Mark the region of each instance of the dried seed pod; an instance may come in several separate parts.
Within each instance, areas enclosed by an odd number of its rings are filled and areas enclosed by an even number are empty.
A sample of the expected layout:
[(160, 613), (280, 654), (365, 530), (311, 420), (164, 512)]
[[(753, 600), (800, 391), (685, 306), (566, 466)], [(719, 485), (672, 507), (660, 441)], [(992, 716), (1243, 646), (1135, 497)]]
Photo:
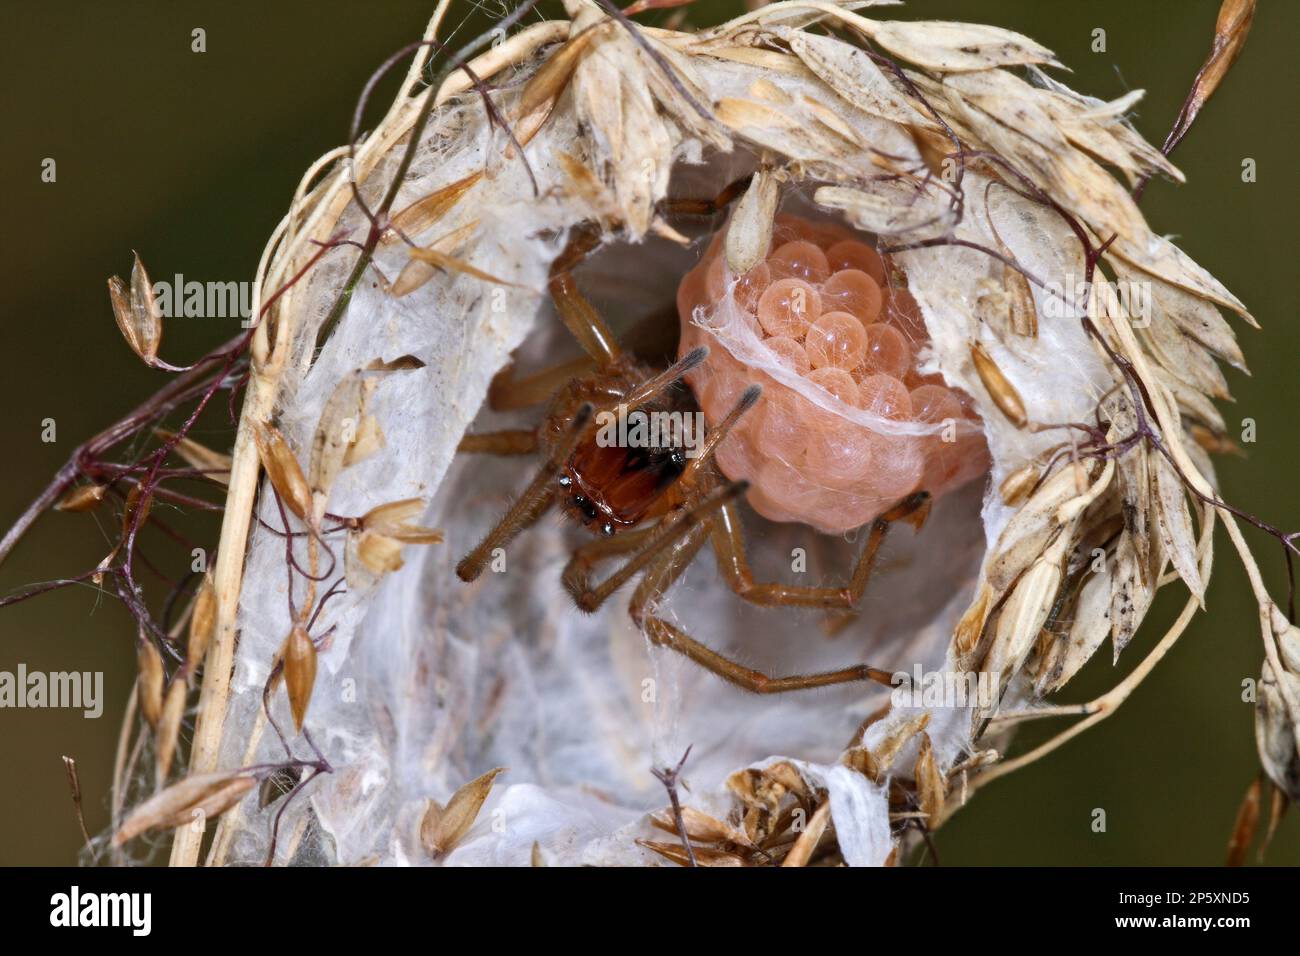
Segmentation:
[(443, 219), (462, 197), (482, 179), (483, 171), (476, 171), (412, 202), (392, 217), (390, 228), (384, 231), (383, 242), (395, 241), (401, 233), (410, 236), (420, 235)]
[(378, 372), (409, 371), (425, 368), (428, 364), (413, 354), (403, 354), (391, 360), (385, 360), (377, 358), (368, 363), (365, 367), (365, 371)]
[(157, 779), (160, 786), (166, 781), (171, 769), (179, 739), (180, 728), (188, 697), (188, 686), (182, 675), (176, 674), (167, 689), (163, 706), (157, 729)]
[(783, 793), (788, 792), (803, 798), (809, 797), (810, 793), (807, 782), (797, 768), (787, 761), (778, 761), (771, 764), (762, 771), (762, 779), (770, 785), (774, 784), (779, 785)]
[(133, 524), (138, 529), (146, 523), (151, 512), (153, 501), (153, 494), (144, 495), (139, 484), (134, 484), (128, 494), (123, 511), (122, 532), (124, 537), (129, 533)]
[(297, 624), (291, 631), (282, 649), (284, 665), (284, 679), (295, 729), (301, 730), (316, 681), (317, 665), (317, 649), (306, 629)]
[(1236, 819), (1229, 839), (1226, 866), (1233, 867), (1241, 866), (1245, 863), (1247, 854), (1258, 828), (1263, 779), (1262, 775), (1258, 775), (1248, 787), (1238, 810)]
[(1275, 785), (1293, 801), (1300, 800), (1300, 734), (1287, 702), (1288, 693), (1292, 700), (1300, 699), (1300, 630), (1287, 622), (1275, 609), (1273, 627), (1278, 640), (1283, 671), (1277, 674), (1270, 661), (1265, 660), (1258, 686), (1255, 715), (1255, 725), (1257, 749), (1264, 769)]
[[(1043, 555), (1019, 581), (1004, 604), (998, 617), (993, 639), (981, 669), (997, 675), (999, 689), (1005, 687), (1010, 676), (1018, 671), (1030, 653), (1055, 600), (1061, 579), (1061, 566), (1065, 541), (1063, 535)], [(986, 707), (979, 708), (973, 719), (982, 721), (996, 711), (997, 701), (990, 701)]]
[(751, 768), (746, 768), (735, 772), (728, 777), (726, 785), (731, 794), (743, 804), (752, 810), (766, 813), (770, 808), (769, 804), (758, 793), (759, 773)]
[(1115, 552), (1113, 573), (1111, 577), (1111, 634), (1115, 661), (1134, 636), (1154, 597), (1155, 590), (1148, 581), (1150, 556), (1139, 554), (1136, 536), (1126, 531), (1120, 536)]
[(360, 587), (368, 580), (399, 570), (405, 564), (401, 555), (402, 542), (382, 534), (367, 531), (348, 535), (347, 568), (348, 581), (351, 586)]
[(748, 188), (738, 204), (726, 236), (726, 262), (736, 276), (743, 276), (764, 260), (771, 242), (773, 221), (779, 196), (777, 180), (770, 170), (760, 169), (754, 176)]
[(467, 783), (455, 792), (444, 807), (433, 800), (429, 800), (420, 826), (420, 836), (422, 844), (432, 857), (437, 858), (453, 849), (473, 824), (491, 791), (495, 779), (506, 768), (496, 768)]
[(113, 837), (113, 846), (119, 846), (149, 830), (173, 828), (204, 818), (215, 818), (233, 806), (257, 783), (252, 775), (236, 771), (191, 775), (166, 788), (136, 808), (125, 820)]
[(922, 732), (913, 774), (916, 785), (919, 805), (921, 810), (932, 823), (938, 820), (946, 795), (946, 783), (938, 767), (931, 740), (927, 733)]
[(1182, 139), (1205, 104), (1217, 89), (1241, 52), (1255, 15), (1255, 0), (1224, 0), (1217, 17), (1211, 53), (1199, 71), (1190, 94), (1167, 141), (1166, 153)]
[(1111, 598), (1113, 586), (1110, 575), (1111, 562), (1103, 562), (1101, 570), (1091, 574), (1083, 584), (1070, 610), (1072, 622), (1068, 633), (1051, 647), (1045, 657), (1042, 673), (1036, 685), (1036, 692), (1041, 696), (1057, 691), (1070, 681), (1092, 657), (1110, 633)]
[(807, 865), (826, 830), (830, 817), (831, 806), (829, 800), (821, 804), (808, 820), (805, 828), (800, 834), (782, 862), (782, 867), (802, 867)]
[(1261, 858), (1265, 855), (1272, 842), (1282, 818), (1291, 801), (1281, 789), (1275, 786), (1268, 787), (1270, 792), (1268, 824), (1260, 850)]
[(1038, 466), (1034, 462), (1029, 462), (1007, 475), (999, 486), (999, 494), (1003, 502), (1009, 506), (1015, 506), (1024, 502), (1029, 496), (1039, 481), (1040, 473)]
[(994, 603), (998, 595), (985, 583), (980, 588), (978, 593), (959, 621), (954, 631), (953, 645), (959, 661), (966, 662), (974, 652), (979, 644)]
[(1204, 607), (1205, 585), (1201, 573), (1197, 539), (1192, 522), (1185, 486), (1169, 461), (1162, 456), (1155, 456), (1152, 464), (1153, 498), (1157, 529), (1167, 557), (1198, 602)]
[(409, 523), (413, 519), (422, 514), (426, 508), (425, 499), (413, 498), (388, 503), (374, 507), (361, 518), (360, 527), (365, 531), (385, 536), (406, 544), (425, 544), (442, 542), (442, 532)]
[(981, 343), (975, 342), (970, 345), (970, 355), (978, 375), (994, 403), (1007, 419), (1018, 428), (1024, 428), (1029, 422), (1023, 400), (1014, 385), (1009, 381)]
[(346, 456), (357, 436), (364, 413), (368, 387), (373, 387), (373, 379), (368, 379), (358, 370), (347, 375), (337, 384), (322, 410), (312, 442), (307, 477), (313, 496), (317, 524), (323, 513), (330, 489), (343, 468)]
[(873, 40), (891, 53), (936, 72), (983, 71), (998, 67), (1038, 64), (1061, 67), (1051, 51), (1022, 34), (989, 25), (943, 21), (908, 21), (876, 22), (857, 19), (854, 24)]
[(119, 276), (114, 275), (107, 280), (107, 286), (115, 319), (121, 332), (129, 345), (139, 357), (142, 353), (138, 347), (138, 336), (134, 327), (134, 317), (131, 304), (129, 288), (124, 280)]
[(216, 626), (216, 595), (210, 572), (204, 576), (196, 592), (190, 618), (188, 640), (186, 654), (186, 663), (191, 672), (195, 671), (204, 661), (211, 638)]
[[(743, 857), (734, 853), (709, 847), (693, 847), (695, 862), (701, 867), (744, 867), (746, 863)], [(673, 843), (636, 839), (636, 844), (652, 851), (674, 863), (686, 867), (691, 865), (691, 861), (681, 843)]]
[(137, 697), (142, 716), (151, 727), (157, 729), (163, 708), (163, 698), (165, 678), (162, 659), (159, 650), (151, 640), (142, 635), (137, 648), (138, 675), (137, 680)]
[(125, 282), (115, 275), (107, 281), (115, 318), (119, 328), (131, 349), (150, 366), (156, 364), (162, 333), (162, 314), (156, 302), (151, 282), (139, 255), (133, 252), (134, 257), (129, 290)]
[(156, 359), (162, 334), (162, 315), (156, 301), (151, 280), (138, 253), (133, 250), (133, 264), (130, 279), (130, 286), (133, 320), (132, 327), (137, 337), (132, 346), (139, 344), (137, 351), (150, 364)]
[(86, 512), (95, 510), (102, 501), (107, 491), (107, 486), (94, 484), (80, 485), (70, 491), (54, 505), (54, 510), (70, 512)]
[(919, 733), (925, 730), (931, 719), (930, 713), (923, 713), (909, 718), (888, 728), (883, 738), (871, 750), (871, 756), (878, 775), (887, 774), (904, 747)]
[(874, 782), (880, 782), (883, 778), (880, 768), (870, 750), (864, 747), (855, 746), (846, 751), (843, 759), (846, 766), (862, 774)]
[(312, 513), (312, 498), (311, 489), (296, 458), (284, 437), (277, 428), (269, 424), (259, 423), (254, 426), (253, 434), (262, 464), (275, 490), (288, 509), (300, 519), (308, 522)]
[(385, 447), (386, 441), (383, 431), (375, 415), (366, 415), (362, 418), (355, 441), (349, 445), (343, 461), (344, 467), (350, 467), (367, 459)]
[(1193, 423), (1189, 427), (1189, 433), (1192, 438), (1202, 449), (1212, 454), (1229, 454), (1244, 457), (1244, 452), (1240, 445), (1225, 436), (1202, 425)]
[[(995, 553), (987, 572), (988, 583), (995, 591), (994, 598), (1009, 589), (1013, 583), (1043, 552), (1050, 540), (1060, 533), (1073, 518), (1104, 491), (1114, 473), (1114, 462), (1107, 462), (1099, 474), (1082, 464), (1067, 464), (1046, 478), (1006, 524), (996, 546)], [(1082, 482), (1087, 490), (1081, 495), (1077, 489)]]
[(433, 257), (440, 255), (450, 256), (461, 250), (473, 235), (479, 224), (476, 219), (442, 236), (427, 247), (425, 256), (411, 256), (389, 289), (390, 294), (395, 298), (400, 298), (408, 295), (423, 287), (439, 273), (440, 267), (432, 261)]
[[(693, 841), (708, 843), (730, 843), (752, 849), (754, 844), (747, 835), (724, 822), (690, 807), (681, 807), (681, 816), (687, 837)], [(656, 826), (670, 833), (680, 836), (672, 810), (665, 809), (651, 815), (650, 820)]]
[(796, 30), (787, 30), (784, 35), (791, 48), (804, 64), (847, 102), (876, 116), (918, 130), (939, 129), (933, 118), (919, 110), (901, 94), (864, 50), (832, 36), (823, 36)]
[[(228, 484), (231, 461), (230, 455), (217, 452), (188, 437), (178, 438), (172, 449), (194, 468), (203, 472), (205, 476), (223, 485)], [(163, 429), (156, 429), (155, 434), (166, 442), (177, 438), (174, 432)]]
[(411, 257), (442, 271), (467, 275), (482, 281), (509, 287), (518, 287), (516, 283), (507, 281), (479, 268), (464, 260), (445, 253), (434, 247), (413, 247), (410, 251)]

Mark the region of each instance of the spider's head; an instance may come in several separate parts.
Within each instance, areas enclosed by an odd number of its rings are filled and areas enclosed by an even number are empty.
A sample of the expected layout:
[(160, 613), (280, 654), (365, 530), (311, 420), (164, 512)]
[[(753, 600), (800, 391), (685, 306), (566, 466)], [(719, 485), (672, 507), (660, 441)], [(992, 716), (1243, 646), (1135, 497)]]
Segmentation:
[(594, 533), (610, 537), (618, 530), (622, 523), (616, 523), (601, 502), (600, 506), (587, 494), (576, 488), (575, 478), (566, 471), (558, 480), (561, 490), (561, 503), (566, 512)]

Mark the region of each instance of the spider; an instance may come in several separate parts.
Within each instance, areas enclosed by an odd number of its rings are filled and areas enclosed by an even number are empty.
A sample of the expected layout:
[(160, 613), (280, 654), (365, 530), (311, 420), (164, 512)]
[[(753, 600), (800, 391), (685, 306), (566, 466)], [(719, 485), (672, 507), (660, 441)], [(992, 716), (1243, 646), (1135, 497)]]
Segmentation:
[[(465, 436), (459, 451), (505, 455), (539, 454), (543, 462), (530, 483), (478, 545), (459, 562), (456, 574), (466, 582), (479, 578), (495, 552), (538, 521), (554, 505), (597, 536), (575, 549), (562, 574), (563, 585), (583, 612), (593, 612), (626, 583), (641, 575), (628, 607), (634, 624), (656, 645), (671, 648), (730, 683), (753, 693), (779, 693), (867, 680), (892, 686), (892, 673), (863, 663), (820, 673), (770, 676), (745, 666), (702, 644), (676, 625), (656, 615), (656, 606), (706, 544), (711, 542), (722, 577), (738, 596), (757, 605), (805, 607), (850, 613), (864, 591), (890, 524), (903, 520), (918, 530), (927, 515), (930, 495), (923, 491), (912, 493), (870, 523), (866, 539), (845, 587), (826, 587), (755, 581), (747, 559), (738, 506), (748, 483), (727, 480), (713, 460), (714, 452), (738, 420), (761, 399), (761, 385), (751, 385), (689, 455), (679, 434), (650, 447), (626, 447), (599, 441), (596, 424), (602, 411), (698, 412), (689, 390), (676, 384), (707, 357), (707, 347), (696, 348), (665, 368), (652, 366), (624, 348), (577, 286), (571, 272), (599, 242), (595, 229), (581, 228), (551, 266), (548, 286), (562, 321), (586, 354), (583, 358), (517, 380), (509, 366), (494, 379), (488, 398), (493, 410), (512, 410), (550, 403), (540, 426)], [(602, 580), (593, 579), (598, 563), (620, 557), (623, 564)], [(732, 187), (712, 203), (720, 205)]]

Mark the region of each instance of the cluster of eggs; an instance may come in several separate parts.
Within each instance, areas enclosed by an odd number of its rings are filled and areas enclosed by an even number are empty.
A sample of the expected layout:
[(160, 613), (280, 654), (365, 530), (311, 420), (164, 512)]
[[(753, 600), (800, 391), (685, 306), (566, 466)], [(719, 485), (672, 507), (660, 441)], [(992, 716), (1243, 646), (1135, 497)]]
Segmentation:
[[(682, 324), (680, 354), (708, 344), (709, 358), (686, 377), (711, 427), (722, 421), (748, 386), (757, 381), (765, 388), (758, 405), (741, 418), (717, 451), (717, 464), (730, 479), (750, 481), (749, 502), (771, 520), (804, 522), (835, 534), (863, 525), (914, 491), (924, 490), (936, 497), (986, 472), (990, 460), (968, 396), (945, 386), (941, 376), (919, 374), (916, 361), (929, 340), (917, 304), (906, 290), (906, 278), (894, 269), (892, 276), (878, 252), (844, 227), (779, 215), (766, 258), (742, 277), (731, 274), (723, 247), (724, 231), (715, 235), (703, 259), (681, 282), (676, 300)], [(708, 328), (729, 292), (735, 309), (726, 320), (745, 323), (766, 350), (769, 368), (780, 366), (822, 390), (796, 389), (777, 381), (756, 362), (742, 363)], [(925, 435), (890, 434), (862, 423), (863, 418), (925, 425)], [(855, 422), (851, 408), (865, 411)]]

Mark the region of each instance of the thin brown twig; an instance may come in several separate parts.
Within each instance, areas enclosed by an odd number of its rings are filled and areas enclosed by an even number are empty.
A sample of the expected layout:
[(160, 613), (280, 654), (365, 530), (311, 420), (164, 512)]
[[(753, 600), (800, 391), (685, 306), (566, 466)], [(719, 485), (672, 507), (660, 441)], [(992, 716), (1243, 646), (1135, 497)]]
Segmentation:
[(664, 785), (670, 801), (674, 821), (691, 867), (698, 867), (698, 862), (686, 828), (678, 792), (680, 773), (690, 754), (693, 745), (689, 745), (675, 767), (665, 769), (651, 768), (651, 773)]
[(64, 754), (62, 758), (67, 776), (71, 796), (77, 820), (87, 851), (94, 855), (92, 842), (84, 818), (82, 802), (82, 794), (77, 767), (75, 759)]

